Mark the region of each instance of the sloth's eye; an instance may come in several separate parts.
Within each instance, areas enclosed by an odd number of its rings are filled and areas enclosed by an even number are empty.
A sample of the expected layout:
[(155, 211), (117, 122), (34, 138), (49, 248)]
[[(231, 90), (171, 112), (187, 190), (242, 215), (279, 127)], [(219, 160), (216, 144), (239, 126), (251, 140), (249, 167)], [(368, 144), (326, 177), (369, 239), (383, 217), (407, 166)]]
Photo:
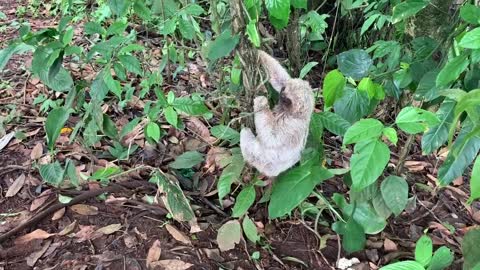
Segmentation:
[(291, 106), (292, 102), (284, 93), (281, 93), (280, 96), (280, 103), (286, 106)]

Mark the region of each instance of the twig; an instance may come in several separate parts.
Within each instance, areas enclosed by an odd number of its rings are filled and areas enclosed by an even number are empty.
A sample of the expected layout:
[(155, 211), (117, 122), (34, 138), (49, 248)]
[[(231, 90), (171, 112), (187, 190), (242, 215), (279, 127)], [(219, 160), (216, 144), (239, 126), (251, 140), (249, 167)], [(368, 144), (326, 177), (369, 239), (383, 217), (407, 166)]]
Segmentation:
[(414, 140), (414, 136), (416, 135), (409, 135), (404, 146), (401, 151), (399, 156), (399, 160), (395, 171), (395, 173), (398, 177), (402, 173), (405, 161), (407, 156), (410, 151), (411, 146)]

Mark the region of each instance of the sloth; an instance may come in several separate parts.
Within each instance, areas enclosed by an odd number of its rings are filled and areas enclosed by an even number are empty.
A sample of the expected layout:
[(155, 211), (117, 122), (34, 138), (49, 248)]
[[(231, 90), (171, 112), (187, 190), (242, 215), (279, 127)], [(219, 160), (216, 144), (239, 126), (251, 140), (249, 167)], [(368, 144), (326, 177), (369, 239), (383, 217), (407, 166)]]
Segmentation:
[(309, 129), (310, 120), (314, 107), (314, 98), (312, 89), (307, 81), (291, 78), (287, 71), (281, 65), (277, 60), (263, 51), (259, 50), (258, 53), (260, 61), (268, 76), (270, 84), (279, 94), (279, 103), (271, 110), (269, 107), (267, 98), (264, 96), (257, 96), (254, 100), (254, 119), (257, 136), (255, 136), (249, 128), (242, 128), (240, 135), (240, 146), (242, 154), (246, 162), (257, 169), (261, 173), (268, 177), (276, 177), (281, 173), (294, 165), (300, 160), (302, 152), (305, 146)]

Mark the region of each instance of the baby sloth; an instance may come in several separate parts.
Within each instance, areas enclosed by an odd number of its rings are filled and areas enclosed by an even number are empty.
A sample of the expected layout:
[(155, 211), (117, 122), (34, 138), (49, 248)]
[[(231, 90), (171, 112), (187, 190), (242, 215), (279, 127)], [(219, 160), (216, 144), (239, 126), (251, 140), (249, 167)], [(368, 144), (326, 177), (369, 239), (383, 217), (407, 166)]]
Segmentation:
[(311, 115), (314, 108), (314, 99), (313, 92), (308, 82), (300, 79), (292, 79), (287, 72), (278, 61), (263, 51), (258, 51), (261, 62), (269, 77), (269, 81), (274, 89), (279, 93), (279, 102), (271, 111), (266, 96), (259, 96), (254, 99), (254, 117), (257, 136), (255, 136), (249, 128), (242, 129), (240, 135), (240, 145), (242, 154), (245, 160), (263, 174), (269, 177), (274, 177), (296, 164), (300, 159), (302, 150), (304, 149), (306, 143)]

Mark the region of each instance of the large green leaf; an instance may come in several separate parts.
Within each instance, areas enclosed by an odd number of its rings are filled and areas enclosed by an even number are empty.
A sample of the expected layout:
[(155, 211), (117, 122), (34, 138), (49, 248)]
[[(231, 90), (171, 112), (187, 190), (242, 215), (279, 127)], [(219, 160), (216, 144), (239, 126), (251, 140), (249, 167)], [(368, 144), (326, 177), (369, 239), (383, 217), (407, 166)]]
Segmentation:
[(380, 268), (380, 270), (425, 270), (425, 268), (419, 263), (415, 261), (404, 261), (400, 262), (397, 262)]
[(428, 128), (436, 125), (440, 123), (440, 121), (434, 113), (415, 107), (409, 106), (402, 109), (398, 115), (395, 122), (397, 126), (405, 132), (412, 134), (423, 132)]
[(478, 27), (466, 33), (460, 41), (458, 45), (464, 48), (473, 49), (480, 49), (480, 27)]
[(429, 154), (436, 150), (448, 140), (449, 129), (452, 123), (453, 119), (453, 111), (455, 106), (455, 102), (450, 100), (445, 100), (442, 104), (438, 110), (436, 114), (440, 122), (438, 125), (432, 127), (422, 136), (422, 140), (421, 142), (422, 146), (422, 150), (424, 154)]
[(336, 100), (342, 96), (346, 83), (346, 79), (341, 72), (335, 69), (329, 72), (325, 77), (323, 83), (323, 95), (326, 108), (332, 106)]
[(480, 24), (480, 7), (473, 5), (469, 3), (466, 3), (465, 5), (461, 7), (460, 12), (460, 17), (465, 21), (471, 24)]
[(380, 232), (384, 229), (387, 224), (384, 218), (379, 216), (370, 204), (366, 202), (362, 202), (364, 203), (346, 204), (343, 208), (342, 206), (342, 211), (346, 214), (353, 217), (357, 223), (361, 225), (365, 233), (370, 234), (376, 234)]
[(239, 41), (239, 36), (237, 35), (232, 36), (232, 34), (230, 30), (229, 29), (221, 33), (216, 39), (210, 43), (207, 56), (209, 60), (213, 61), (229, 55), (233, 50), (235, 48)]
[(175, 111), (173, 107), (169, 106), (164, 109), (165, 120), (166, 118), (167, 122), (176, 128), (178, 128), (178, 115), (176, 111)]
[(238, 144), (240, 140), (240, 136), (239, 132), (231, 128), (224, 125), (216, 125), (218, 126), (213, 126), (210, 130), (211, 134), (216, 138), (229, 141), (232, 145)]
[(433, 252), (433, 243), (431, 239), (431, 238), (426, 235), (424, 235), (418, 240), (417, 240), (415, 248), (415, 260), (424, 266), (427, 266), (430, 262), (432, 258)]
[(438, 75), (436, 81), (436, 87), (445, 86), (452, 82), (456, 80), (459, 76), (468, 66), (469, 62), (467, 56), (467, 54), (462, 54), (458, 56), (457, 56), (449, 61), (442, 69)]
[(245, 164), (243, 157), (239, 148), (233, 148), (231, 151), (232, 155), (232, 159), (230, 163), (224, 168), (220, 177), (217, 184), (218, 193), (220, 201), (228, 194), (230, 193), (232, 183), (238, 180), (241, 174)]
[(362, 226), (356, 222), (354, 218), (350, 218), (345, 225), (345, 230), (342, 238), (343, 240), (342, 247), (349, 253), (359, 251), (364, 249), (366, 241), (366, 236), (364, 230)]
[(203, 101), (198, 100), (194, 100), (190, 98), (186, 97), (181, 97), (179, 98), (175, 98), (175, 99), (172, 104), (173, 107), (177, 110), (185, 113), (192, 116), (202, 115), (210, 111), (208, 109), (205, 105)]
[(462, 123), (462, 128), (451, 148), (445, 161), (439, 169), (438, 173), (438, 177), (442, 185), (447, 185), (455, 179), (463, 174), (464, 170), (470, 165), (477, 155), (480, 148), (480, 135), (469, 136), (474, 128), (473, 124), (468, 118)]
[(47, 137), (48, 149), (53, 150), (55, 143), (57, 139), (60, 134), (61, 130), (64, 126), (70, 115), (70, 113), (68, 109), (61, 107), (52, 110), (48, 115), (46, 120), (45, 127), (46, 135)]
[(255, 187), (252, 185), (250, 185), (246, 187), (242, 189), (242, 190), (238, 195), (236, 199), (235, 204), (232, 211), (232, 217), (240, 217), (244, 215), (248, 210), (253, 203), (254, 203), (256, 194), (255, 191)]
[(54, 163), (42, 165), (39, 166), (39, 171), (42, 178), (45, 182), (54, 186), (59, 186), (62, 182), (64, 178), (64, 175), (65, 171), (57, 160)]
[(333, 174), (316, 163), (316, 159), (312, 159), (278, 176), (274, 184), (268, 209), (270, 219), (281, 217), (289, 213), (310, 195), (316, 185), (325, 180), (332, 177)]
[(341, 53), (337, 57), (337, 63), (340, 71), (346, 76), (351, 77), (356, 80), (359, 80), (368, 75), (369, 70), (373, 63), (373, 61), (370, 56), (365, 50), (359, 49), (354, 49)]
[(137, 75), (142, 75), (143, 73), (143, 69), (142, 71), (141, 65), (138, 59), (135, 57), (131, 55), (119, 55), (118, 57), (120, 61), (123, 65), (128, 71), (133, 73)]
[(427, 6), (429, 2), (428, 0), (407, 0), (398, 4), (393, 8), (392, 21), (394, 23), (396, 23), (406, 19), (414, 15)]
[(468, 270), (472, 269), (480, 263), (480, 249), (477, 247), (480, 242), (480, 227), (476, 227), (471, 229), (466, 232), (463, 238), (462, 244), (462, 254), (464, 259), (463, 270)]
[(362, 91), (358, 91), (347, 86), (344, 90), (343, 96), (337, 100), (334, 104), (334, 108), (335, 112), (343, 118), (351, 123), (353, 123), (359, 120), (371, 112), (372, 108), (372, 103), (369, 99), (367, 93)]
[(432, 259), (429, 266), (426, 270), (443, 270), (450, 266), (454, 259), (453, 253), (450, 249), (445, 246), (442, 246), (434, 252)]
[(362, 141), (355, 145), (354, 149), (354, 153), (351, 158), (350, 163), (352, 179), (352, 190), (359, 191), (374, 183), (383, 172), (390, 158), (390, 151), (387, 145), (377, 139), (369, 141)]
[(436, 80), (439, 73), (439, 69), (434, 69), (424, 74), (418, 85), (416, 90), (415, 91), (415, 97), (418, 98), (422, 98), (426, 101), (430, 101), (438, 97), (439, 95), (439, 90), (436, 85)]
[(188, 151), (175, 158), (177, 159), (168, 165), (171, 166), (169, 167), (176, 169), (182, 169), (191, 168), (196, 165), (197, 165), (203, 161), (204, 159), (203, 155), (197, 151)]
[(109, 88), (105, 80), (105, 70), (104, 70), (100, 72), (99, 72), (94, 80), (91, 85), (90, 94), (93, 100), (99, 101), (103, 101), (103, 100), (109, 92)]
[(265, 0), (265, 5), (268, 11), (269, 17), (271, 22), (275, 27), (279, 29), (285, 27), (288, 22), (288, 20), (290, 12), (290, 0)]
[(179, 29), (181, 34), (184, 39), (191, 40), (194, 38), (195, 34), (195, 28), (193, 22), (190, 17), (184, 18), (183, 17), (178, 20), (178, 29)]
[(350, 123), (339, 115), (338, 114), (326, 111), (327, 112), (322, 112), (317, 114), (322, 125), (322, 126), (330, 132), (336, 135), (343, 136), (350, 127), (351, 125)]
[(131, 2), (128, 0), (109, 0), (108, 3), (111, 10), (116, 16), (120, 17), (124, 16)]
[(381, 192), (385, 203), (393, 213), (397, 216), (404, 210), (407, 204), (408, 200), (408, 183), (403, 178), (396, 176), (389, 176), (384, 180), (382, 181), (381, 186)]
[(256, 243), (260, 240), (260, 237), (258, 233), (257, 228), (254, 222), (247, 216), (245, 217), (244, 218), (242, 224), (243, 230), (246, 236), (251, 242)]
[(0, 51), (0, 71), (2, 71), (11, 57), (15, 54), (18, 53), (22, 53), (32, 49), (32, 47), (23, 43), (15, 43), (11, 44), (7, 47), (1, 50)]
[(472, 203), (476, 199), (480, 198), (480, 156), (477, 156), (477, 157), (472, 170), (470, 182), (470, 199), (469, 197), (468, 203)]
[(346, 145), (359, 142), (373, 139), (377, 139), (382, 133), (384, 126), (379, 120), (375, 119), (362, 119), (351, 126), (345, 133), (343, 141), (344, 145)]

